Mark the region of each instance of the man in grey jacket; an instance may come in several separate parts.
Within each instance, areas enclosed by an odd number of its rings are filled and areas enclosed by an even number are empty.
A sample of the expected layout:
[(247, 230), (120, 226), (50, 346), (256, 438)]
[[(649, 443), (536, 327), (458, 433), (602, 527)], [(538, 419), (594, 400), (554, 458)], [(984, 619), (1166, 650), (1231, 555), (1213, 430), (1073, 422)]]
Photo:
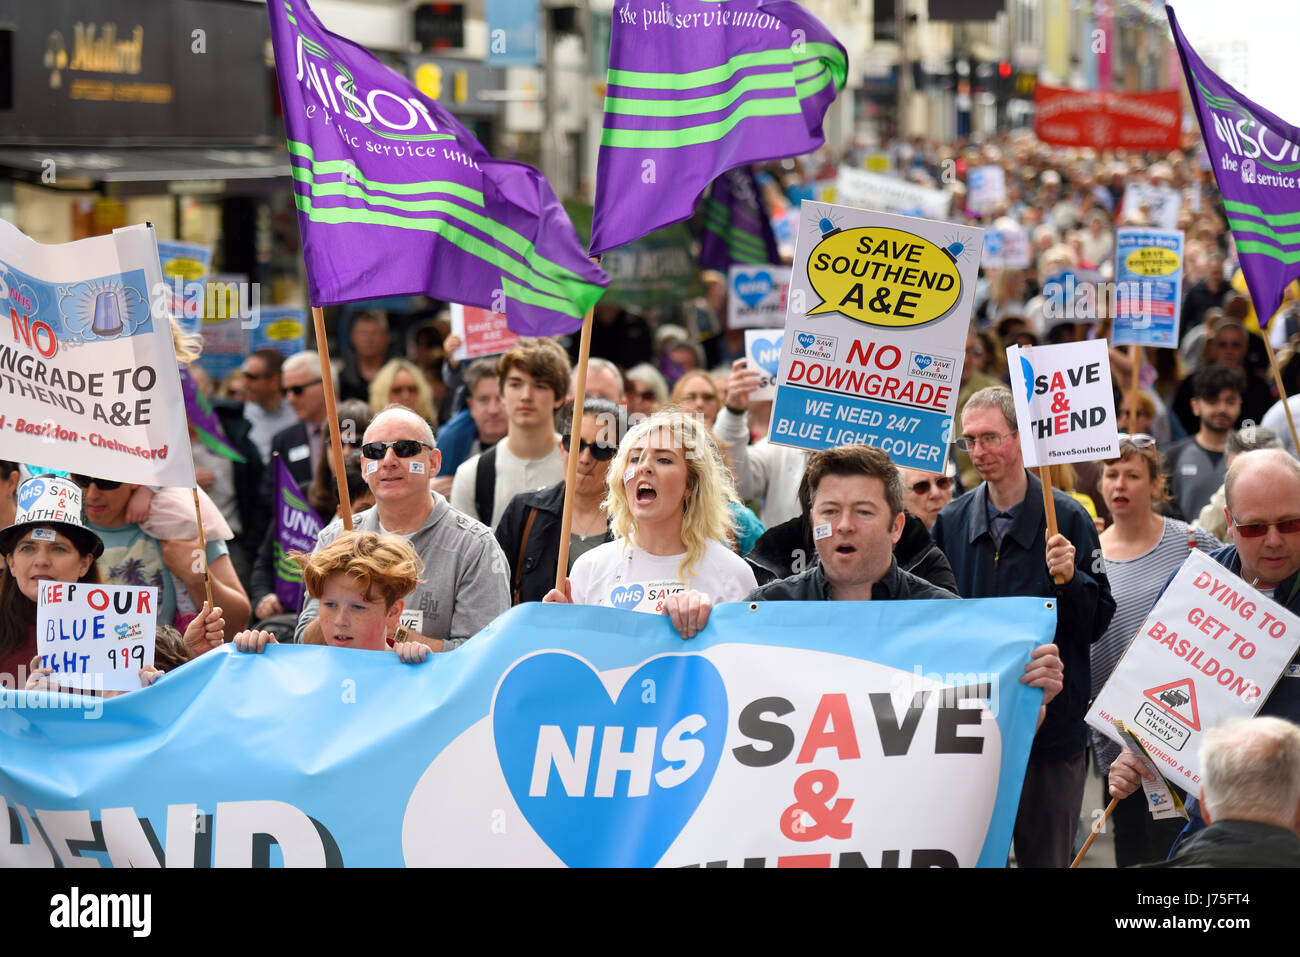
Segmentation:
[[(356, 517), (357, 530), (397, 535), (408, 540), (424, 563), (420, 582), (407, 599), (401, 623), (407, 629), (398, 640), (423, 642), (436, 652), (457, 647), (510, 607), (507, 561), (488, 527), (451, 507), (444, 498), (430, 490), (430, 478), (437, 474), (440, 458), (429, 423), (403, 407), (391, 405), (378, 414), (364, 434), (362, 449), (364, 476), (377, 504)], [(313, 644), (319, 640), (318, 601), (311, 598), (301, 611), (294, 640)], [(319, 533), (316, 549), (334, 540), (344, 528), (337, 518)]]

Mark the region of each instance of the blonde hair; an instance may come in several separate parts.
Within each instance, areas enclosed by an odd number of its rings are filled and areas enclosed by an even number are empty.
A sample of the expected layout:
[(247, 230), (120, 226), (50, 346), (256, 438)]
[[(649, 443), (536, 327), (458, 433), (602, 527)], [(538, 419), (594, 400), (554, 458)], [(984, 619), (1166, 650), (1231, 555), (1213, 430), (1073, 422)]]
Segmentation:
[(610, 517), (611, 532), (622, 541), (625, 550), (629, 542), (635, 544), (635, 522), (628, 503), (622, 477), (627, 468), (632, 449), (656, 431), (668, 432), (682, 451), (687, 473), (681, 536), (687, 553), (678, 569), (678, 575), (685, 581), (691, 576), (702, 559), (709, 541), (728, 543), (731, 524), (728, 506), (739, 501), (731, 474), (708, 427), (699, 416), (676, 409), (657, 412), (629, 430), (607, 472), (608, 494), (602, 506)]
[(202, 338), (197, 334), (186, 334), (175, 319), (169, 319), (176, 356), (179, 362), (187, 365), (192, 363), (201, 355), (202, 345)]
[(414, 380), (418, 395), (414, 412), (431, 423), (435, 420), (432, 389), (424, 375), (417, 365), (409, 360), (400, 358), (394, 358), (385, 363), (376, 374), (370, 385), (369, 394), (369, 404), (372, 411), (377, 413), (390, 404), (390, 394), (398, 371), (406, 371)]
[(420, 581), (421, 564), (417, 554), (409, 543), (395, 536), (378, 534), (373, 532), (345, 531), (332, 542), (310, 553), (294, 552), (288, 556), (300, 565), (306, 591), (314, 598), (320, 599), (326, 580), (333, 575), (343, 573), (353, 578), (369, 602), (381, 596), (387, 609), (410, 593)]

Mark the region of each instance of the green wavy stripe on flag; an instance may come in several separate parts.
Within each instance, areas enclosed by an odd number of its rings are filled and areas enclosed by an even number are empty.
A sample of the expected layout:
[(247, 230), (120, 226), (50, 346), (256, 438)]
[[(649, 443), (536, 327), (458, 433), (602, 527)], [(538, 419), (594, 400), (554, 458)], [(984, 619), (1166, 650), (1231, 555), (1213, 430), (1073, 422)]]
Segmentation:
[[(749, 235), (715, 227), (706, 223), (706, 229), (719, 237), (731, 250), (733, 258), (748, 262), (767, 262), (767, 257), (766, 245), (760, 241), (756, 241)], [(743, 251), (743, 256), (735, 255)]]
[[(517, 232), (487, 217), (448, 202), (448, 210), (464, 222), (487, 234), (525, 259), (537, 274), (543, 293), (547, 282), (590, 284), (566, 267), (536, 253), (532, 242)], [(342, 161), (325, 161), (317, 163), (310, 145), (296, 141), (288, 141), (290, 153), (311, 161), (314, 170), (318, 167), (327, 172), (348, 171), (353, 179), (387, 192), (410, 192), (413, 196), (423, 192), (445, 192), (485, 209), (482, 192), (458, 184), (440, 181), (410, 184), (369, 183), (354, 167)], [(433, 211), (439, 207), (423, 207), (421, 202), (440, 202), (433, 200), (407, 202), (369, 194), (353, 183), (316, 184), (303, 167), (294, 165), (291, 169), (293, 176), (308, 185), (314, 196), (343, 195), (373, 204), (419, 211)], [(428, 229), (427, 225), (418, 225), (412, 228)]]
[[(1253, 113), (1242, 104), (1230, 98), (1216, 96), (1197, 79), (1197, 86), (1208, 106), (1221, 111), (1234, 113), (1241, 118), (1247, 119), (1261, 126), (1264, 126)], [(1253, 158), (1257, 164), (1279, 173), (1288, 173), (1300, 170), (1300, 162), (1282, 165), (1279, 161), (1272, 161), (1262, 155)]]
[(519, 279), (519, 284), (502, 277), (505, 293), (515, 299), (579, 319), (603, 295), (603, 287), (585, 281), (564, 271), (565, 275), (543, 276), (534, 267), (551, 264), (530, 251), (523, 254), (527, 262), (527, 266), (498, 249), (443, 219), (413, 218), (375, 210), (350, 207), (316, 207), (309, 197), (297, 192), (295, 196), (297, 208), (315, 222), (334, 224), (350, 223), (388, 226), (436, 233), (468, 254), (476, 257)]
[(837, 90), (843, 89), (847, 74), (847, 56), (833, 45), (819, 42), (804, 43), (804, 53), (795, 58), (790, 47), (737, 55), (721, 65), (683, 73), (668, 72), (660, 73), (610, 69), (607, 73), (607, 84), (635, 88), (679, 91), (716, 84), (727, 80), (742, 70), (758, 66), (792, 66), (808, 61), (822, 62), (835, 78)]
[(1225, 209), (1230, 213), (1238, 213), (1251, 216), (1263, 220), (1271, 226), (1285, 226), (1300, 225), (1300, 212), (1280, 214), (1268, 214), (1256, 205), (1230, 200), (1224, 200)]
[(1278, 233), (1264, 224), (1249, 220), (1229, 218), (1229, 225), (1234, 233), (1242, 232), (1258, 234), (1266, 237), (1281, 247), (1300, 244), (1300, 232)]
[[(291, 154), (311, 161), (311, 174), (318, 176), (338, 174), (348, 176), (355, 182), (375, 190), (402, 195), (421, 195), (431, 193), (444, 193), (455, 196), (480, 207), (484, 206), (483, 192), (455, 182), (434, 180), (411, 183), (391, 183), (367, 179), (352, 163), (343, 160), (315, 161), (311, 145), (287, 139), (288, 149)], [(294, 166), (291, 170), (296, 171), (301, 168)]]
[(819, 75), (823, 69), (818, 61), (813, 61), (782, 72), (746, 75), (727, 91), (713, 96), (677, 100), (647, 99), (606, 96), (605, 111), (609, 113), (658, 117), (681, 116), (713, 112), (727, 108), (747, 93), (762, 90), (789, 89), (801, 81)]
[(301, 498), (286, 488), (282, 490), (282, 496), (283, 500), (297, 511), (307, 513), (310, 509), (308, 504)]
[(753, 99), (742, 102), (725, 118), (712, 123), (675, 130), (640, 130), (608, 128), (602, 129), (601, 146), (649, 149), (675, 148), (717, 141), (725, 137), (743, 120), (755, 117), (797, 115), (803, 112), (800, 101), (814, 95), (830, 83), (830, 75), (824, 72), (818, 78), (798, 84), (796, 97), (788, 97)]
[(1236, 240), (1236, 247), (1240, 253), (1251, 253), (1265, 255), (1288, 265), (1300, 263), (1300, 250), (1288, 251), (1279, 250), (1275, 246), (1252, 240)]
[(246, 463), (246, 458), (220, 438), (204, 428), (195, 425), (195, 433), (205, 447), (214, 453), (236, 463)]

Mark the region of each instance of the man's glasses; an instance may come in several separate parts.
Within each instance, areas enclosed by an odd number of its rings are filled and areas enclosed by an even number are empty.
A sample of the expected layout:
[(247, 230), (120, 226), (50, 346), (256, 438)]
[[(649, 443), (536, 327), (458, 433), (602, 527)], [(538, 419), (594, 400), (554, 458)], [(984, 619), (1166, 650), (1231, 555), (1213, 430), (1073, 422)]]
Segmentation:
[(1122, 432), (1118, 434), (1118, 442), (1123, 443), (1127, 442), (1137, 449), (1153, 448), (1156, 444), (1156, 439), (1151, 435), (1144, 433), (1129, 434)]
[(935, 487), (940, 491), (947, 491), (952, 486), (952, 477), (946, 476), (939, 476), (932, 480), (928, 479), (921, 480), (909, 486), (911, 492), (917, 495), (925, 495), (930, 492), (932, 481)]
[(433, 446), (418, 440), (398, 440), (391, 442), (372, 442), (361, 445), (361, 455), (368, 459), (379, 460), (384, 458), (388, 449), (391, 448), (399, 458), (409, 458), (419, 454), (424, 449), (433, 450)]
[(119, 481), (109, 481), (77, 474), (70, 474), (69, 477), (77, 486), (84, 490), (88, 489), (92, 484), (96, 485), (101, 491), (113, 491), (119, 489), (123, 483)]
[(985, 448), (993, 448), (1000, 444), (1003, 440), (1016, 433), (1009, 432), (1003, 434), (985, 433), (978, 436), (968, 436), (964, 435), (956, 439), (954, 444), (962, 451), (973, 451), (977, 446)]
[(710, 393), (689, 393), (683, 394), (680, 398), (683, 403), (706, 402), (718, 402), (718, 396), (715, 391)]
[(263, 373), (259, 374), (250, 372), (242, 369), (240, 371), (244, 378), (253, 381), (259, 381), (269, 379), (273, 377), (276, 373)]
[[(580, 453), (589, 450), (594, 458), (598, 461), (609, 461), (617, 454), (617, 447), (605, 443), (589, 442), (580, 438)], [(562, 437), (563, 448), (567, 454), (571, 448), (571, 437), (568, 433)]]
[(655, 392), (651, 390), (642, 390), (632, 389), (629, 394), (641, 400), (646, 402), (655, 400), (656, 396)]
[(1294, 518), (1276, 522), (1239, 524), (1233, 516), (1233, 525), (1237, 533), (1245, 538), (1257, 538), (1266, 535), (1270, 527), (1276, 527), (1280, 534), (1294, 534), (1300, 531), (1300, 518)]
[(299, 385), (283, 387), (281, 391), (284, 396), (291, 394), (296, 397), (300, 397), (305, 390), (317, 384), (321, 384), (322, 380), (313, 380), (315, 381)]

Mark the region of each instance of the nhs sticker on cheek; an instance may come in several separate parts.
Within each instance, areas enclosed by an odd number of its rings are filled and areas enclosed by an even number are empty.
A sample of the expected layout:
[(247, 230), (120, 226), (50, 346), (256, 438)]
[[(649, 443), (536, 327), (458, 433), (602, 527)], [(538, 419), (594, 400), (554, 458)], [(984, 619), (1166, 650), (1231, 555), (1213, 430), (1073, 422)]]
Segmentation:
[(371, 460), (366, 462), (366, 475), (372, 474), (378, 470), (379, 464), (377, 461)]
[(425, 474), (425, 464), (422, 462), (413, 460), (409, 462), (409, 469), (410, 473), (419, 474)]
[(625, 484), (632, 479), (636, 472), (635, 467), (628, 467), (623, 474), (623, 483)]
[(831, 537), (833, 533), (831, 524), (827, 523), (815, 526), (813, 532), (815, 541)]

